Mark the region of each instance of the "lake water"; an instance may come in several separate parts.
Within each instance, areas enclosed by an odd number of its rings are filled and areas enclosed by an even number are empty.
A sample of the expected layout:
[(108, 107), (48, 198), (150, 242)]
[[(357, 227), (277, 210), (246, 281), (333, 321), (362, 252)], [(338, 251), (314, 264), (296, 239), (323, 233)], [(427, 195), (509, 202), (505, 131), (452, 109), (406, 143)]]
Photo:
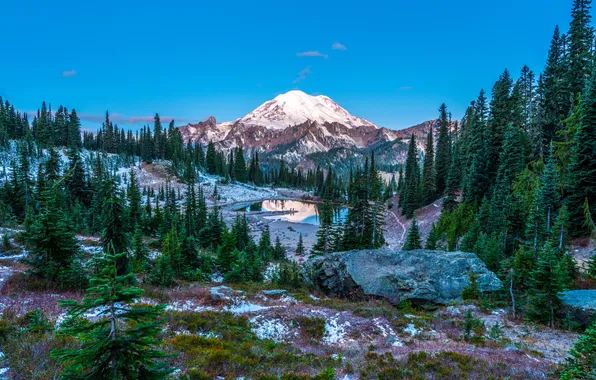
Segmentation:
[[(266, 200), (235, 210), (243, 212), (265, 212), (292, 211), (292, 213), (280, 215), (265, 216), (269, 219), (282, 220), (295, 223), (302, 223), (316, 225), (320, 225), (319, 214), (319, 204), (292, 200)], [(334, 222), (343, 222), (347, 217), (348, 209), (344, 207), (339, 206), (334, 208)]]

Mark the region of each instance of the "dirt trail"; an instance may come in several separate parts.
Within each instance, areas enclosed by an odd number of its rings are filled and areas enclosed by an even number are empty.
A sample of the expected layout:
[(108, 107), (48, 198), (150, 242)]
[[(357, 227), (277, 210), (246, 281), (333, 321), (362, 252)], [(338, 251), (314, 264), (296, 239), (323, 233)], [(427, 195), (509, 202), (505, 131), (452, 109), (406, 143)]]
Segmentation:
[[(411, 224), (411, 220), (402, 215), (401, 211), (398, 207), (399, 196), (395, 196), (388, 201), (388, 204), (393, 204), (392, 208), (387, 210), (386, 217), (386, 229), (385, 236), (389, 249), (401, 249), (406, 240), (407, 234)], [(425, 241), (432, 227), (432, 224), (438, 222), (442, 208), (442, 203), (443, 199), (441, 198), (430, 204), (421, 208), (416, 211), (416, 217), (417, 221), (423, 241)]]

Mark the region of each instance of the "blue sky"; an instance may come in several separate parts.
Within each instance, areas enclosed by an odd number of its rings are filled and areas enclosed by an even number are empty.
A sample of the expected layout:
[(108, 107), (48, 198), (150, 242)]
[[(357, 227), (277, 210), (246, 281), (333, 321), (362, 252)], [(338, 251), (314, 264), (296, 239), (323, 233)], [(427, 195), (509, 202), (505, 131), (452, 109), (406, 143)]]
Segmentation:
[(83, 125), (93, 129), (107, 109), (122, 126), (134, 128), (156, 112), (165, 117), (173, 117), (179, 124), (215, 116), (218, 121), (235, 120), (278, 94), (297, 88), (311, 94), (326, 94), (353, 114), (388, 128), (401, 129), (435, 117), (440, 103), (445, 102), (455, 118), (460, 118), (469, 103), (483, 87), (488, 91), (505, 67), (516, 76), (525, 63), (537, 73), (543, 69), (551, 36), (556, 24), (567, 31), (572, 0), (519, 0), (483, 1), (473, 0), (313, 1), (309, 0), (223, 1), (56, 1), (3, 0), (0, 18), (2, 41), (0, 64), (0, 95), (24, 111), (36, 110), (44, 99), (55, 106), (62, 104), (85, 116)]

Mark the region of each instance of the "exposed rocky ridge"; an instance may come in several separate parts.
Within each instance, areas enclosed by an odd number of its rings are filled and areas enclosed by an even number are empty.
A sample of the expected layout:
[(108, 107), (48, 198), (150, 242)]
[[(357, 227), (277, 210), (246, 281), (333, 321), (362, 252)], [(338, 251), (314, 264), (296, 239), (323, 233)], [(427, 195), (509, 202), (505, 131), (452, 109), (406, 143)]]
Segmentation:
[(360, 297), (369, 296), (384, 298), (394, 304), (407, 300), (421, 304), (445, 304), (461, 300), (461, 295), (464, 288), (470, 284), (469, 275), (472, 271), (477, 275), (478, 287), (481, 292), (491, 292), (501, 288), (502, 284), (495, 274), (487, 269), (484, 263), (474, 253), (421, 250), (405, 251), (371, 250), (340, 252), (311, 259), (304, 265), (304, 278), (316, 288), (332, 296)]
[(319, 166), (341, 166), (347, 161), (359, 162), (364, 154), (374, 151), (385, 165), (394, 165), (405, 161), (408, 140), (412, 134), (417, 135), (417, 147), (421, 152), (424, 148), (426, 136), (432, 128), (435, 135), (438, 133), (437, 120), (427, 121), (415, 126), (398, 131), (378, 127), (369, 121), (352, 115), (326, 96), (311, 96), (299, 91), (291, 91), (267, 102), (245, 116), (232, 122), (217, 123), (214, 117), (195, 124), (190, 123), (179, 128), (184, 140), (207, 145), (211, 140), (221, 149), (227, 150), (241, 145), (250, 153), (256, 151), (260, 153), (263, 159), (278, 159), (283, 157), (290, 164), (308, 168)]
[(273, 129), (257, 125), (246, 126), (240, 120), (233, 123), (216, 124), (213, 117), (205, 121), (197, 124), (190, 124), (180, 127), (181, 134), (186, 141), (191, 141), (206, 145), (212, 140), (222, 149), (229, 149), (235, 147), (242, 146), (249, 151), (257, 151), (267, 157), (279, 158), (283, 156), (288, 162), (299, 163), (305, 157), (314, 153), (326, 152), (334, 148), (363, 149), (381, 143), (393, 140), (395, 136), (394, 131), (369, 125), (351, 127), (335, 122), (331, 123), (327, 122), (323, 123), (308, 120), (300, 124), (289, 126), (283, 129)]

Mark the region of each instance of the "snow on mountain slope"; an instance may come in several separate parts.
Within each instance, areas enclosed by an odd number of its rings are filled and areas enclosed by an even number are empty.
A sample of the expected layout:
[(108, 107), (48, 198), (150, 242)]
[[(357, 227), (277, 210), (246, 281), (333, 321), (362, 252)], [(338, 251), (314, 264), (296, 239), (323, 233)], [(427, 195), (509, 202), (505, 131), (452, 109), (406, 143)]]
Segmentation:
[(323, 153), (335, 148), (362, 149), (396, 139), (396, 132), (384, 128), (380, 128), (369, 121), (352, 115), (327, 96), (312, 96), (296, 89), (277, 96), (236, 121), (217, 124), (213, 117), (199, 123), (181, 126), (180, 131), (185, 141), (191, 141), (205, 145), (212, 141), (221, 149), (227, 150), (236, 147), (243, 146), (249, 153), (256, 151), (263, 154), (263, 158), (283, 158), (292, 163), (299, 163), (308, 155), (315, 153)]
[(284, 129), (290, 126), (300, 124), (308, 120), (318, 122), (321, 124), (327, 122), (331, 123), (336, 122), (350, 127), (367, 126), (376, 126), (367, 120), (353, 116), (335, 102), (326, 96), (321, 95), (317, 96), (312, 96), (298, 90), (295, 90), (279, 95), (272, 100), (266, 102), (256, 109), (240, 119), (241, 123), (248, 126), (258, 125), (274, 129)]

